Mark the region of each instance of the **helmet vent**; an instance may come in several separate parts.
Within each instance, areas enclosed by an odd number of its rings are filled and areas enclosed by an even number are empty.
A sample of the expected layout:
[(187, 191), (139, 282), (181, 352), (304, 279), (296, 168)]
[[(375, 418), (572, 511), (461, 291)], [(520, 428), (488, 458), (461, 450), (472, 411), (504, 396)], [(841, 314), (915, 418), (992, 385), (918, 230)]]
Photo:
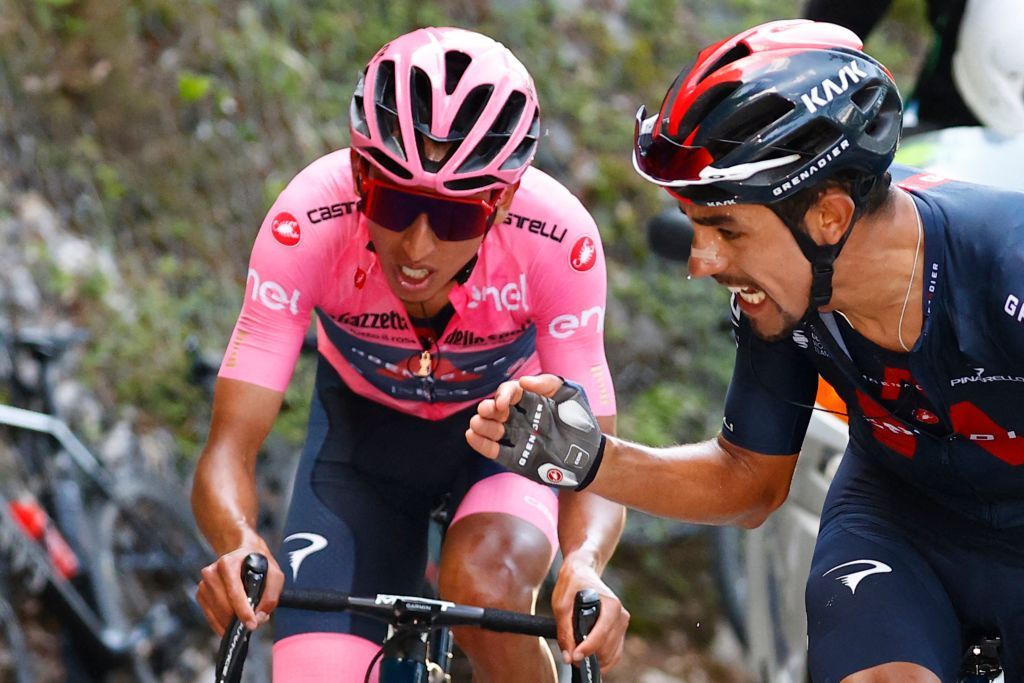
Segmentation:
[(501, 183), (499, 178), (488, 175), (465, 178), (460, 178), (451, 180), (444, 183), (445, 188), (454, 191), (462, 191), (480, 189), (493, 185)]
[(397, 156), (406, 159), (399, 119), (397, 113), (395, 82), (395, 66), (393, 61), (387, 60), (380, 63), (375, 80), (375, 91), (374, 96), (376, 117), (383, 144)]
[(699, 122), (703, 121), (714, 126), (714, 123), (705, 120), (713, 111), (716, 106), (731, 95), (735, 90), (739, 88), (740, 84), (735, 82), (729, 82), (713, 86), (698, 96), (681, 121), (677, 130), (677, 134), (673, 137), (677, 143), (682, 144)]
[(894, 137), (894, 128), (896, 128), (896, 136), (898, 136), (899, 129), (902, 125), (902, 105), (897, 92), (893, 89), (888, 89), (878, 104), (878, 113), (874, 116), (865, 130), (865, 135), (880, 142), (888, 141)]
[(699, 80), (702, 80), (708, 76), (715, 73), (720, 69), (751, 54), (751, 51), (744, 42), (736, 45), (726, 53), (709, 68), (704, 71), (704, 76)]
[(360, 150), (371, 156), (376, 163), (387, 171), (400, 178), (407, 180), (411, 180), (413, 176), (410, 171), (404, 168), (399, 164), (379, 150), (371, 147), (365, 147)]
[(823, 119), (816, 119), (796, 131), (784, 141), (773, 146), (777, 149), (799, 154), (806, 159), (812, 158), (835, 146), (842, 139), (843, 135), (830, 121)]
[(449, 140), (464, 139), (473, 128), (486, 106), (493, 90), (493, 85), (481, 85), (476, 87), (467, 95), (454, 119), (448, 138)]
[[(705, 132), (714, 139), (719, 139), (740, 144), (777, 125), (794, 109), (794, 103), (773, 92), (768, 92), (761, 95), (749, 106), (739, 109), (725, 121)], [(714, 158), (719, 158), (713, 154)]]
[(526, 96), (521, 92), (517, 91), (513, 91), (499, 113), (491, 127), (490, 134), (497, 134), (510, 135), (517, 126), (525, 108), (526, 102)]
[(478, 171), (486, 167), (505, 147), (522, 116), (526, 103), (526, 98), (524, 94), (518, 91), (513, 91), (496, 117), (490, 128), (456, 172), (461, 173)]
[(885, 94), (885, 90), (878, 85), (872, 85), (860, 89), (851, 95), (851, 100), (856, 107), (862, 112), (870, 116), (881, 104)]
[(458, 51), (449, 51), (445, 53), (445, 91), (449, 96), (453, 93), (472, 60), (468, 54)]
[(413, 109), (413, 122), (417, 129), (426, 132), (431, 130), (432, 124), (432, 90), (430, 78), (423, 70), (414, 66), (411, 72), (411, 86)]
[(361, 135), (365, 137), (369, 137), (370, 133), (365, 119), (364, 100), (363, 92), (364, 88), (365, 70), (360, 72), (354, 92), (350, 108), (350, 121), (353, 128)]
[(501, 166), (499, 170), (509, 170), (519, 168), (527, 165), (534, 154), (538, 143), (539, 135), (539, 110), (535, 110), (533, 120), (528, 134)]

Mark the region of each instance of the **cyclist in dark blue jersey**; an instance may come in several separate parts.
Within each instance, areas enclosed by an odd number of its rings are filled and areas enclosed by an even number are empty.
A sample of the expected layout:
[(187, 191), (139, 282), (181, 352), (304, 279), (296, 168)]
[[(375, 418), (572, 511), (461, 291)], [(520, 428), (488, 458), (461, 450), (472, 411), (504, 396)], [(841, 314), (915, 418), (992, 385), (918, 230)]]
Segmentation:
[(701, 51), (692, 67), (680, 74), (655, 115), (638, 112), (634, 156), (638, 172), (676, 197), (696, 228), (688, 267), (694, 277), (712, 277), (732, 291), (738, 353), (720, 435), (705, 443), (656, 449), (597, 434), (595, 423), (580, 416), (558, 378), (548, 375), (507, 383), (479, 406), (466, 437), (478, 451), (527, 474), (565, 466), (593, 492), (649, 512), (704, 523), (756, 526), (785, 500), (813, 405), (818, 373), (838, 390), (850, 411), (850, 444), (826, 501), (806, 594), (810, 672), (814, 681), (950, 681), (956, 678), (965, 631), (976, 628), (999, 633), (1006, 680), (1024, 679), (1024, 415), (1024, 194), (971, 185), (890, 167), (900, 137), (902, 103), (889, 71), (865, 53), (855, 34), (832, 24), (784, 20), (756, 27)]

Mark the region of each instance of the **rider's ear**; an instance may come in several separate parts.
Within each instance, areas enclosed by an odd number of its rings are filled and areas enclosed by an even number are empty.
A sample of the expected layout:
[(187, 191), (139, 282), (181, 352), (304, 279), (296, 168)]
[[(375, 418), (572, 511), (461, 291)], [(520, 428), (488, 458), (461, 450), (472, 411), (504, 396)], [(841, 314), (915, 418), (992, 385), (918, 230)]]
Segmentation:
[(511, 205), (514, 196), (520, 185), (520, 181), (518, 179), (516, 182), (509, 185), (500, 190), (499, 198), (497, 204), (497, 209), (507, 211)]
[(855, 205), (850, 195), (837, 187), (830, 187), (824, 191), (815, 203), (810, 207), (805, 215), (805, 224), (811, 237), (819, 244), (833, 245), (839, 242), (849, 227), (855, 211)]
[(520, 180), (514, 183), (506, 186), (500, 190), (497, 190), (497, 202), (495, 206), (495, 212), (491, 218), (492, 224), (503, 222), (512, 203), (514, 196), (520, 185)]

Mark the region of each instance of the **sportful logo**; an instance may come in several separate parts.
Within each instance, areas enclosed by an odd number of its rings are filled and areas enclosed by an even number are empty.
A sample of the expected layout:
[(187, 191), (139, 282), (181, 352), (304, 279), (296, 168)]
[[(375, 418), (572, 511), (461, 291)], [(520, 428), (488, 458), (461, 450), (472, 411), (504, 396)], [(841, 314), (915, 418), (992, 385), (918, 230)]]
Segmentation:
[(302, 562), (310, 555), (320, 551), (327, 547), (328, 543), (326, 539), (322, 536), (317, 534), (304, 532), (300, 532), (287, 536), (282, 543), (287, 543), (293, 540), (302, 540), (309, 541), (309, 545), (292, 551), (288, 551), (289, 563), (293, 573), (293, 580), (297, 580), (297, 575)]
[(850, 588), (851, 594), (855, 594), (856, 589), (860, 582), (868, 576), (873, 574), (888, 573), (892, 572), (892, 568), (888, 565), (879, 561), (863, 559), (844, 563), (837, 566), (825, 572), (822, 576), (827, 576), (837, 570), (855, 565), (871, 565), (866, 569), (848, 573), (834, 577), (841, 583)]
[(249, 268), (247, 276), (247, 282), (252, 281), (252, 291), (251, 296), (252, 300), (258, 301), (264, 306), (272, 310), (281, 310), (287, 308), (292, 315), (298, 315), (297, 303), (301, 292), (297, 289), (290, 294), (278, 283), (271, 281), (262, 281), (259, 275), (255, 269)]
[[(834, 82), (831, 78), (824, 79), (819, 85), (815, 86), (807, 93), (801, 96), (801, 100), (810, 113), (815, 113), (819, 107), (825, 106), (837, 96), (847, 91), (852, 84), (857, 83), (863, 78), (867, 78), (868, 74), (862, 70), (856, 60), (851, 60), (848, 65), (841, 68), (838, 73), (839, 83)], [(821, 93), (818, 92), (821, 87)]]

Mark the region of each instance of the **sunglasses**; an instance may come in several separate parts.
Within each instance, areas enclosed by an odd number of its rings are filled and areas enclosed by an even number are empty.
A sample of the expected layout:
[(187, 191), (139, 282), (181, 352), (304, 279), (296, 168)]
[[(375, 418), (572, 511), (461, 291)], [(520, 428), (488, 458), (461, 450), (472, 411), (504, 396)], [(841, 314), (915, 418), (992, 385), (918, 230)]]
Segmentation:
[(461, 241), (481, 237), (492, 224), (496, 215), (500, 193), (496, 193), (492, 200), (452, 197), (443, 197), (402, 187), (378, 178), (365, 178), (362, 185), (363, 192), (362, 211), (367, 219), (391, 231), (402, 232), (413, 224), (419, 216), (425, 214), (434, 233), (441, 241)]
[(635, 115), (633, 163), (636, 170), (643, 178), (657, 185), (669, 188), (715, 184), (720, 182), (746, 180), (759, 172), (793, 163), (800, 160), (800, 155), (794, 153), (779, 157), (739, 164), (724, 168), (716, 168), (711, 154), (703, 147), (680, 145), (663, 133), (655, 133), (655, 128), (659, 113), (648, 116), (645, 107), (641, 106)]

